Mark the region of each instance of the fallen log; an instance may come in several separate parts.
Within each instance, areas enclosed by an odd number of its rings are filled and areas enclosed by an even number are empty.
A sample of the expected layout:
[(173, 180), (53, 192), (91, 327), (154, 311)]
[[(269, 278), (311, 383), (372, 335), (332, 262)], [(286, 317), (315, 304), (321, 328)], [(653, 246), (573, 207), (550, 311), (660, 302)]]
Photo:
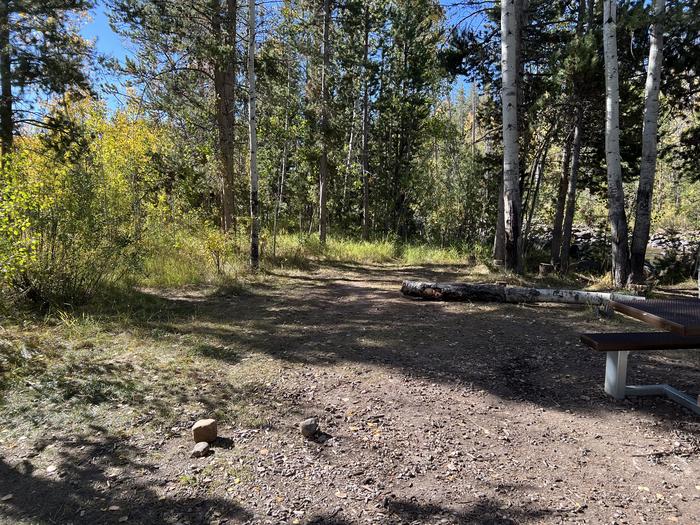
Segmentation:
[(436, 283), (413, 281), (403, 281), (401, 291), (405, 295), (429, 300), (452, 301), (518, 303), (535, 303), (539, 302), (594, 305), (603, 305), (612, 300), (626, 301), (645, 300), (644, 297), (602, 292), (560, 289), (544, 289), (510, 286), (504, 286), (496, 284)]

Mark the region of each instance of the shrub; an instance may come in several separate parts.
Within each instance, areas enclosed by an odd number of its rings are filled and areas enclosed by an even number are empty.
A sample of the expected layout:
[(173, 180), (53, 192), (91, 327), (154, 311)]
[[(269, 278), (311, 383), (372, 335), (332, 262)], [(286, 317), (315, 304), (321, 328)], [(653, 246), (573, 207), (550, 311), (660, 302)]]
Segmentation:
[(109, 123), (101, 106), (87, 102), (63, 108), (70, 113), (70, 127), (23, 139), (18, 145), (22, 153), (12, 165), (11, 175), (4, 175), (6, 184), (4, 192), (19, 196), (13, 209), (3, 211), (3, 223), (13, 225), (3, 230), (2, 243), (3, 258), (10, 260), (7, 254), (14, 254), (4, 273), (4, 281), (26, 297), (40, 304), (74, 304), (85, 300), (106, 282), (117, 280), (138, 262), (138, 246), (142, 233), (143, 220), (142, 201), (149, 174), (149, 162), (153, 149), (153, 134), (146, 128), (126, 118), (116, 118)]
[(29, 210), (39, 205), (33, 198), (37, 188), (22, 183), (20, 175), (27, 161), (26, 156), (16, 155), (7, 155), (2, 160), (0, 167), (0, 283), (9, 283), (18, 276), (27, 266), (34, 256), (35, 252), (35, 240), (30, 234)]

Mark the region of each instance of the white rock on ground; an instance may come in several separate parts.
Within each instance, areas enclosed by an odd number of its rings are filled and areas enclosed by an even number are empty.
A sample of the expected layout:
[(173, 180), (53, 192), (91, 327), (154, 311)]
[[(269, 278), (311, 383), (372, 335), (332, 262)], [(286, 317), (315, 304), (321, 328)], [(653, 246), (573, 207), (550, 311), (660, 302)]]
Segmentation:
[(210, 447), (208, 443), (204, 441), (196, 443), (194, 447), (191, 452), (191, 457), (196, 458), (203, 457), (209, 454), (210, 450)]
[(195, 443), (204, 442), (211, 443), (217, 439), (217, 424), (215, 419), (203, 419), (198, 421), (193, 425), (192, 430), (193, 439)]

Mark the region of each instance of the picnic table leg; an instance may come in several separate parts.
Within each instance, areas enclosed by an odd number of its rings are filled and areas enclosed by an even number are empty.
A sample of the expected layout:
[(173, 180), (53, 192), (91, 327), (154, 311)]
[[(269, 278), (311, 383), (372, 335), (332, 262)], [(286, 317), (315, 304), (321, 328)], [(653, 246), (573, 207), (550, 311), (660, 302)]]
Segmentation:
[(627, 363), (629, 351), (607, 351), (605, 383), (605, 392), (615, 398), (620, 400), (625, 398), (627, 367)]

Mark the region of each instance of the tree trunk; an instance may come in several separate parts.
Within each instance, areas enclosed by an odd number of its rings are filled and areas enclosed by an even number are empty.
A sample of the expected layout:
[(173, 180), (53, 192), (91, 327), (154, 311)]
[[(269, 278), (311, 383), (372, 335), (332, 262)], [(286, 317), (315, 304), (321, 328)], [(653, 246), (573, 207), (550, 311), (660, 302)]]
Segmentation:
[(255, 7), (255, 0), (248, 0), (248, 82), (249, 150), (250, 156), (249, 160), (250, 172), (250, 205), (251, 225), (250, 248), (250, 265), (253, 270), (259, 269), (259, 230), (260, 226), (259, 211), (259, 199), (258, 195), (259, 185), (257, 167), (257, 140), (256, 117), (256, 81), (254, 61), (255, 55), (256, 18)]
[(699, 245), (696, 263), (697, 284), (698, 286), (698, 298), (700, 298), (700, 247)]
[(657, 153), (657, 136), (659, 105), (659, 93), (663, 55), (663, 28), (661, 19), (665, 11), (665, 0), (654, 0), (654, 20), (651, 26), (650, 45), (647, 76), (645, 87), (645, 98), (642, 140), (642, 151), (640, 175), (636, 204), (636, 211), (631, 250), (631, 279), (633, 283), (644, 283), (644, 264), (650, 229), (652, 196), (655, 176)]
[[(235, 169), (235, 117), (236, 49), (237, 35), (236, 31), (237, 21), (237, 0), (227, 0), (227, 14), (224, 26), (226, 32), (225, 39), (229, 44), (231, 49), (229, 54), (221, 61), (216, 63), (214, 67), (214, 85), (216, 97), (216, 118), (218, 130), (221, 170), (221, 227), (224, 232), (235, 230), (235, 202), (234, 191)], [(222, 23), (219, 1), (214, 1), (213, 6), (214, 12), (212, 20), (213, 26), (213, 31), (217, 41), (222, 40)]]
[(520, 46), (518, 42), (520, 36), (518, 7), (520, 4), (518, 0), (504, 0), (501, 4), (501, 41), (502, 99), (502, 118), (504, 154), (503, 161), (503, 199), (505, 244), (504, 256), (505, 268), (518, 273), (522, 272), (520, 233), (522, 208), (519, 184), (518, 106), (518, 76), (519, 58), (517, 52)]
[(353, 97), (353, 108), (350, 123), (350, 127), (348, 141), (348, 149), (346, 157), (344, 175), (342, 196), (341, 215), (342, 218), (346, 215), (347, 203), (347, 193), (348, 181), (352, 165), (352, 160), (354, 144), (356, 139), (355, 134), (355, 123), (358, 110), (358, 106), (360, 102), (359, 93), (357, 98)]
[(9, 9), (8, 2), (4, 0), (0, 3), (0, 154), (3, 155), (10, 153), (13, 146), (13, 133), (14, 129), (13, 112), (11, 57), (9, 17)]
[(562, 168), (559, 180), (555, 213), (553, 227), (550, 261), (554, 268), (560, 269), (563, 221), (566, 205), (567, 190), (569, 181), (571, 149), (572, 149), (571, 134), (569, 133), (565, 141), (562, 154)]
[(476, 82), (473, 82), (471, 87), (472, 93), (472, 112), (471, 139), (471, 149), (472, 157), (474, 157), (476, 152), (477, 132), (477, 124), (478, 102), (478, 90)]
[(326, 242), (327, 232), (327, 193), (328, 171), (328, 135), (329, 131), (328, 114), (329, 93), (328, 88), (328, 71), (330, 63), (329, 37), (331, 10), (330, 0), (323, 0), (322, 58), (321, 79), (321, 121), (320, 125), (321, 129), (321, 154), (319, 166), (319, 239), (322, 244)]
[(505, 259), (505, 231), (504, 208), (504, 204), (503, 183), (501, 182), (498, 195), (497, 218), (492, 254), (493, 262), (497, 265), (504, 265)]
[(612, 251), (612, 272), (614, 285), (618, 287), (625, 286), (627, 282), (629, 263), (628, 232), (624, 201), (624, 195), (621, 171), (619, 139), (619, 95), (618, 62), (616, 35), (616, 20), (617, 0), (603, 0), (604, 55), (605, 65), (606, 95), (606, 138), (605, 143), (608, 186), (608, 215), (611, 229)]
[(580, 164), (580, 156), (583, 128), (583, 106), (579, 103), (576, 109), (576, 117), (574, 130), (572, 150), (571, 169), (568, 182), (566, 201), (566, 208), (562, 230), (562, 238), (560, 256), (560, 266), (562, 271), (568, 271), (570, 250), (573, 222), (576, 208), (577, 186), (578, 175)]
[(611, 300), (645, 300), (644, 297), (621, 295), (611, 293), (574, 290), (554, 289), (544, 289), (504, 286), (493, 284), (435, 283), (412, 281), (403, 281), (401, 289), (402, 294), (408, 296), (431, 300), (477, 302), (526, 303), (535, 303), (539, 302), (573, 304), (596, 305), (601, 305)]

